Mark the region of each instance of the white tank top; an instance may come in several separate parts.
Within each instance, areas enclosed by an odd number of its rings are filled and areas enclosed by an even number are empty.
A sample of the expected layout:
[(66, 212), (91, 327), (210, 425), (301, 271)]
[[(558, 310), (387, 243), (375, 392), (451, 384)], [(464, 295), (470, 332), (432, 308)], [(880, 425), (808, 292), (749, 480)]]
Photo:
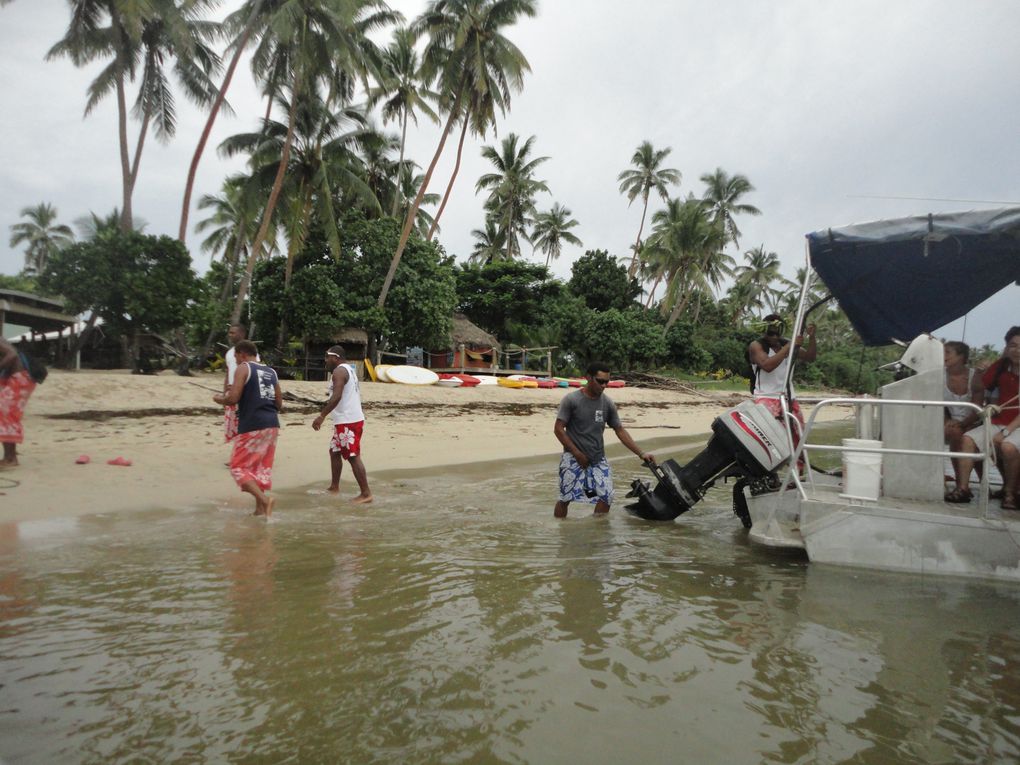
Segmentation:
[[(944, 378), (944, 400), (948, 402), (969, 402), (971, 398), (971, 388), (975, 371), (973, 368), (968, 368), (968, 374), (967, 391), (962, 394), (958, 394), (952, 391), (948, 385), (948, 373)], [(952, 420), (963, 420), (971, 410), (967, 407), (955, 406), (946, 407)]]
[[(227, 382), (228, 386), (233, 384), (238, 364), (236, 358), (235, 348), (232, 346), (227, 351), (224, 358), (227, 370)], [(260, 356), (258, 353), (255, 358), (256, 363), (261, 363)]]
[[(779, 397), (784, 391), (785, 380), (789, 362), (789, 355), (770, 373), (755, 365), (751, 365), (756, 377), (756, 382), (753, 395), (764, 397)], [(776, 355), (776, 351), (769, 347), (768, 352), (769, 357)]]
[[(354, 365), (347, 363), (339, 365), (348, 370), (349, 378), (343, 389), (342, 395), (338, 405), (329, 413), (334, 425), (347, 424), (365, 420), (361, 404), (359, 383)], [(327, 396), (333, 396), (333, 378), (331, 373), (328, 383)]]

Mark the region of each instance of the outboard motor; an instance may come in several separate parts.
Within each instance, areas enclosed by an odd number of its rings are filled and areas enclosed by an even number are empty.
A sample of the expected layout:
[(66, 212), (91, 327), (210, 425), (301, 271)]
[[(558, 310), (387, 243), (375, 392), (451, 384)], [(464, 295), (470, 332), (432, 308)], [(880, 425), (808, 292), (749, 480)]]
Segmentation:
[(788, 461), (791, 455), (786, 431), (764, 405), (746, 401), (716, 417), (712, 424), (713, 434), (705, 448), (684, 467), (669, 459), (660, 465), (648, 465), (659, 482), (653, 490), (646, 481), (635, 479), (627, 496), (637, 498), (637, 502), (627, 505), (627, 510), (644, 519), (662, 521), (675, 519), (699, 501), (719, 477), (741, 476), (740, 489), (749, 482), (758, 482), (772, 478), (776, 470)]

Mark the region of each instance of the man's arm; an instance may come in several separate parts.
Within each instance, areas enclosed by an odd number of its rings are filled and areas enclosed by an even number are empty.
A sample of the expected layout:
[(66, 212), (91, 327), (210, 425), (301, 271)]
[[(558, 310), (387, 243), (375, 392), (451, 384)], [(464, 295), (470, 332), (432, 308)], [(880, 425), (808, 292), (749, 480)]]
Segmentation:
[(557, 418), (554, 427), (554, 434), (564, 448), (572, 454), (582, 468), (587, 468), (589, 465), (589, 459), (573, 442), (566, 431), (566, 423), (564, 420)]
[[(813, 361), (817, 358), (816, 335), (816, 328), (814, 324), (810, 324), (807, 328), (807, 332), (808, 342), (806, 347), (799, 347), (798, 359), (805, 361)], [(798, 341), (798, 346), (801, 344)]]
[(342, 366), (338, 366), (332, 373), (333, 392), (321, 411), (320, 415), (316, 417), (312, 424), (313, 430), (319, 430), (326, 417), (335, 409), (342, 397), (343, 390), (349, 379), (349, 374), (346, 368)]
[(654, 464), (655, 460), (654, 456), (649, 453), (643, 452), (630, 435), (628, 431), (622, 426), (613, 429), (620, 441), (631, 451), (635, 454), (643, 461), (650, 461)]
[(763, 371), (767, 372), (771, 372), (777, 368), (788, 356), (794, 343), (788, 343), (770, 357), (759, 341), (754, 341), (748, 345), (748, 352), (751, 363), (758, 367)]
[(242, 395), (244, 386), (248, 379), (249, 375), (249, 368), (247, 364), (239, 364), (235, 374), (234, 381), (229, 390), (222, 394), (218, 394), (213, 397), (215, 402), (226, 405), (233, 405), (238, 403)]
[(282, 411), (283, 406), (282, 393), (278, 377), (274, 381), (274, 389), (275, 407), (278, 413)]
[(12, 344), (0, 337), (0, 370), (11, 370), (18, 361), (18, 355)]

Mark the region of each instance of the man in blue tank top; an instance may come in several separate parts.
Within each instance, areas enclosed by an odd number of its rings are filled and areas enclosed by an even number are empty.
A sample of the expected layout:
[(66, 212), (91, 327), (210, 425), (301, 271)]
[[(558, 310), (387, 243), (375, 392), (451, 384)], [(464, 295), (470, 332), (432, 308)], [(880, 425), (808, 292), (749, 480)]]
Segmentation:
[(265, 493), (271, 488), (271, 476), (280, 424), (278, 414), (282, 407), (282, 397), (277, 375), (273, 368), (256, 363), (257, 349), (249, 340), (240, 340), (234, 347), (238, 364), (234, 379), (228, 391), (213, 397), (216, 402), (225, 405), (236, 404), (238, 409), (238, 434), (234, 442), (230, 463), (231, 474), (242, 491), (252, 495), (257, 503), (254, 515), (269, 517), (276, 500)]

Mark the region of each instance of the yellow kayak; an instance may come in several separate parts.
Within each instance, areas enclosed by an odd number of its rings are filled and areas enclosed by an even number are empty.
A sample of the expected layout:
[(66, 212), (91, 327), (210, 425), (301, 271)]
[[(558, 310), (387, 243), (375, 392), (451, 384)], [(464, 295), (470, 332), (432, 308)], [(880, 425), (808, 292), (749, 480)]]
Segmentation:
[(372, 362), (367, 358), (365, 358), (364, 361), (365, 368), (372, 382), (378, 382), (377, 374), (374, 366)]
[(526, 387), (525, 381), (511, 379), (500, 377), (496, 380), (498, 384), (504, 387), (513, 388), (522, 388)]

